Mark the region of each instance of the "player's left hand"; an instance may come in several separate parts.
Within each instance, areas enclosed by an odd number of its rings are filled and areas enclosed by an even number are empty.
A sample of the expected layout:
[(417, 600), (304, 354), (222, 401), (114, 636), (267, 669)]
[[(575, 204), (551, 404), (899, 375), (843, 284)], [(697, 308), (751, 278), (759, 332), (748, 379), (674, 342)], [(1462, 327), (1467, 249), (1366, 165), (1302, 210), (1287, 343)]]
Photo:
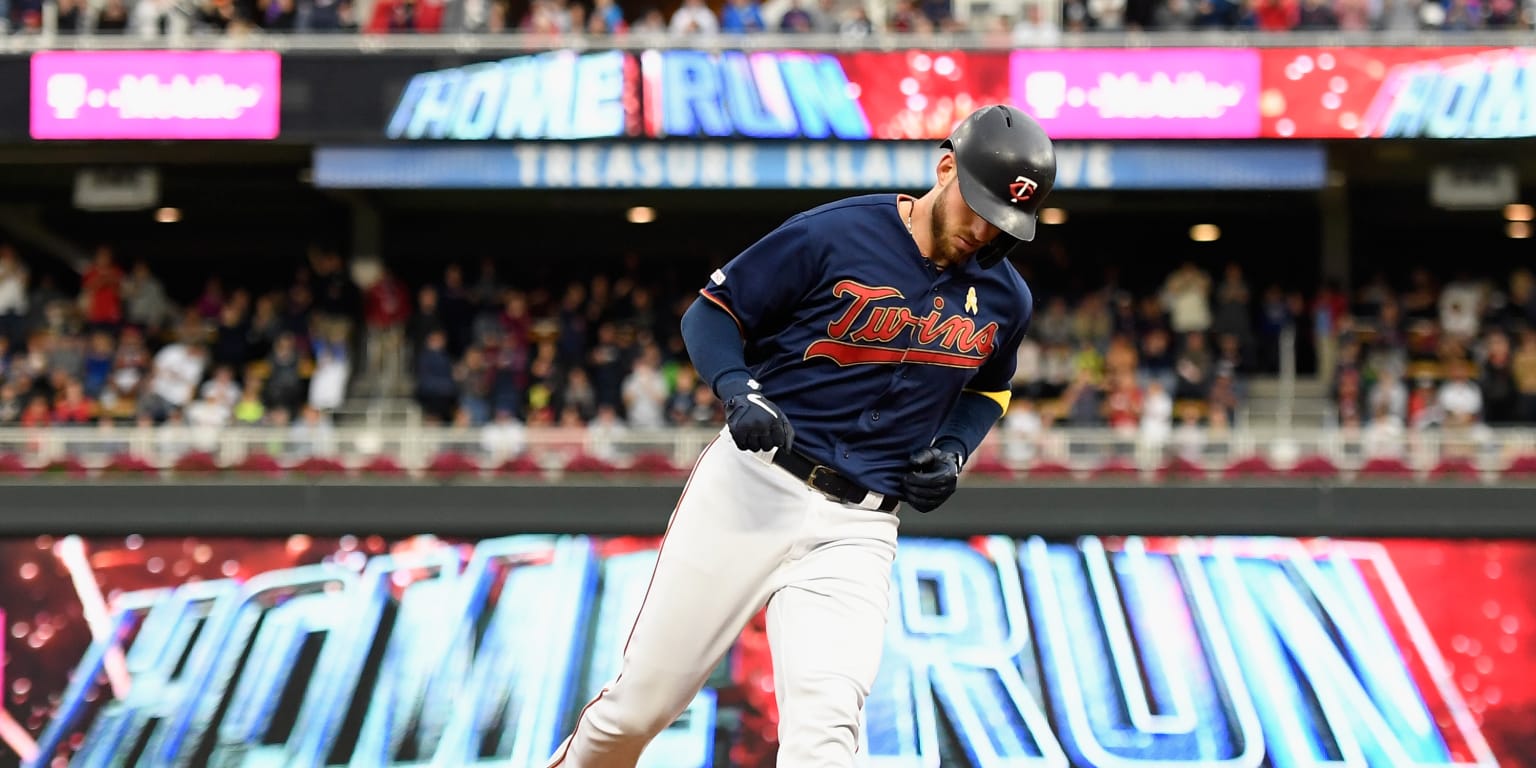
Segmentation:
[(913, 454), (909, 460), (909, 469), (903, 480), (904, 499), (919, 512), (926, 513), (940, 506), (954, 493), (963, 462), (959, 454), (936, 447), (927, 447)]

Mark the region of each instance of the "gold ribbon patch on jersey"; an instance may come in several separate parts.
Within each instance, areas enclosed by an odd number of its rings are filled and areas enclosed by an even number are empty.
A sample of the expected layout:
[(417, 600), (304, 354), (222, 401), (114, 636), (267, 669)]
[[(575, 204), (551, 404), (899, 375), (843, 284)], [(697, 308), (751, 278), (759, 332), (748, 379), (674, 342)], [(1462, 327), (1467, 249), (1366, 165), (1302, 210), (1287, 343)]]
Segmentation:
[(975, 315), (979, 310), (976, 292), (974, 287), (969, 287), (965, 300), (964, 309), (970, 314)]

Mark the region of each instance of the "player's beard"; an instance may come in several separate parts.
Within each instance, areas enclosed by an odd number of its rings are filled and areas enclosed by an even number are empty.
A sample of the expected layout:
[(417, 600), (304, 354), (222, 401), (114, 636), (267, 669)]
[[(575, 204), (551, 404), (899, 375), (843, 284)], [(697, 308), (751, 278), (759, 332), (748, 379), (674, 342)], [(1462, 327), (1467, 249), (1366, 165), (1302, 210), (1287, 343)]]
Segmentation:
[(944, 268), (961, 264), (968, 255), (957, 250), (954, 244), (954, 239), (959, 233), (949, 232), (947, 211), (949, 194), (956, 186), (952, 181), (941, 189), (931, 209), (930, 222), (930, 242), (933, 247), (928, 259), (937, 266)]

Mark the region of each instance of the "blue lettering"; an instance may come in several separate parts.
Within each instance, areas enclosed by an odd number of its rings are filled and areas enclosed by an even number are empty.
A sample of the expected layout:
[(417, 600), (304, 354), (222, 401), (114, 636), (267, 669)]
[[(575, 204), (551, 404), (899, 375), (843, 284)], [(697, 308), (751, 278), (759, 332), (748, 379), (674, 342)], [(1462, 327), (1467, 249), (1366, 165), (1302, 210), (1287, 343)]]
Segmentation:
[[(348, 608), (355, 589), (356, 575), (340, 566), (326, 564), (293, 569), (260, 575), (247, 583), (236, 620), (237, 630), (221, 644), (227, 668), (231, 671), (254, 633), (245, 663), (241, 667), (226, 712), (218, 730), (218, 750), (238, 756), (239, 761), (262, 762), (261, 753), (270, 752), (280, 755), (286, 751), (283, 746), (270, 747), (252, 746), (268, 744), (287, 745), (290, 733), (273, 733), (275, 712), (289, 685), (300, 654), (311, 635), (337, 631), (350, 616)], [(319, 680), (312, 674), (298, 682), (308, 688)], [(226, 673), (217, 688), (225, 691), (230, 677)], [(204, 695), (209, 702), (216, 702), (218, 697)], [(234, 759), (220, 763), (233, 765)]]
[(1381, 134), (1385, 138), (1422, 136), (1422, 130), (1427, 118), (1427, 104), (1434, 94), (1435, 69), (1429, 66), (1419, 67), (1400, 75), (1402, 82), (1397, 94), (1393, 98)]
[[(904, 538), (893, 571), (893, 610), (881, 670), (866, 706), (861, 748), (871, 768), (928, 768), (944, 765), (1104, 768), (1184, 765), (1227, 768), (1330, 766), (1493, 766), (1498, 765), (1384, 548), (1374, 544), (1273, 539), (1081, 539), (1067, 544), (994, 537), (967, 541)], [(268, 573), (244, 583), (214, 581), (115, 596), (109, 631), (86, 649), (28, 768), (53, 765), (77, 731), (85, 737), (70, 766), (115, 766), (139, 751), (138, 765), (309, 766), (346, 765), (359, 768), (542, 764), (568, 732), (583, 704), (619, 672), (628, 631), (645, 597), (658, 552), (647, 549), (603, 558), (587, 537), (516, 536), (482, 542), (470, 552), (452, 547), (373, 558), (362, 572), (332, 562)], [(706, 768), (716, 763), (717, 694), (706, 688), (646, 752), (643, 768)], [(107, 670), (125, 670), (133, 681), (122, 698), (96, 703)], [(717, 671), (707, 688), (739, 684)]]
[[(1170, 557), (1148, 554), (1137, 539), (1130, 539), (1125, 551), (1109, 555), (1099, 539), (1087, 536), (1075, 546), (1032, 539), (1022, 547), (1029, 598), (1058, 730), (1075, 764), (1105, 768), (1161, 759), (1211, 766), (1257, 766), (1263, 757), (1262, 734), (1255, 714), (1243, 688), (1224, 684), (1241, 677), (1229, 649), (1215, 642), (1209, 656), (1183, 595), (1179, 576)], [(1228, 700), (1236, 717), (1226, 716)]]
[[(207, 727), (207, 718), (199, 720), (194, 716), (207, 708), (201, 704), (208, 694), (208, 679), (221, 656), (239, 604), (239, 584), (222, 580), (181, 586), (147, 618), (141, 632), (148, 636), (135, 641), (127, 654), (127, 670), (132, 681), (127, 698), (108, 704), (86, 737), (90, 754), (77, 754), (75, 760), (79, 765), (110, 764), (117, 751), (129, 749), (150, 729), (145, 754), (154, 762), (169, 764), (200, 739)], [(102, 732), (99, 741), (93, 735), (100, 726)]]
[(720, 98), (721, 90), (720, 75), (709, 54), (704, 52), (679, 50), (663, 52), (661, 59), (663, 69), (661, 91), (664, 108), (662, 131), (664, 136), (691, 136), (700, 135), (720, 137), (732, 135), (732, 125)]
[(498, 62), (463, 67), (464, 81), (446, 137), (458, 140), (484, 140), (491, 136), (503, 105), (503, 99), (506, 93), (505, 70)]
[(721, 56), (721, 67), (727, 103), (738, 132), (750, 138), (794, 138), (798, 130), (795, 114), (777, 65), (776, 57), (771, 53), (756, 53), (749, 56), (739, 52), (727, 52)]
[(833, 135), (842, 140), (865, 140), (871, 137), (871, 128), (859, 103), (850, 96), (846, 74), (837, 58), (824, 54), (780, 53), (780, 67), (799, 121), (802, 136), (811, 139), (823, 139)]
[(1366, 595), (1361, 584), (1347, 584), (1361, 575), (1343, 558), (1321, 568), (1300, 546), (1278, 548), (1265, 557), (1249, 551), (1237, 557), (1231, 542), (1218, 541), (1215, 553), (1202, 559), (1252, 689), (1265, 692), (1256, 698), (1271, 758), (1277, 768), (1337, 763), (1377, 766), (1450, 764), (1447, 747), (1424, 707), (1422, 695), (1408, 676), (1393, 640), (1374, 604), (1355, 602)]
[(403, 133), (399, 138), (414, 139), (443, 137), (450, 127), (458, 95), (466, 75), (460, 70), (445, 70), (420, 76), (412, 80), (421, 80), (420, 92), (413, 105)]
[(1067, 760), (1021, 670), (1028, 667), (1032, 678), (1038, 679), (1028, 652), (1029, 630), (1012, 543), (1006, 539), (988, 539), (985, 554), (959, 541), (904, 540), (896, 561), (897, 616), (868, 709), (869, 748), (872, 765), (907, 768), (937, 764), (939, 750), (934, 699), (958, 732), (960, 744), (974, 766), (1066, 766)]
[(620, 136), (626, 132), (626, 115), (624, 109), (624, 71), (627, 59), (622, 50), (584, 55), (578, 61), (571, 127), (566, 138), (576, 139)]

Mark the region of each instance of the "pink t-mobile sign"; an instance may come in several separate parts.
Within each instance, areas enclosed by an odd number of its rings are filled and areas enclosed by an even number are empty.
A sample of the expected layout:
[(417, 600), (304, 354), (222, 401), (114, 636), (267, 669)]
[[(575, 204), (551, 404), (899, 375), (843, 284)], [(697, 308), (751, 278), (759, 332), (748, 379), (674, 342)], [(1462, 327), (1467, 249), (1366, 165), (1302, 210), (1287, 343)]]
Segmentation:
[(1120, 50), (1084, 49), (1063, 51), (1016, 51), (1011, 55), (1010, 78), (1014, 103), (1034, 116), (1054, 139), (1160, 139), (1257, 138), (1260, 120), (1259, 53), (1251, 49), (1200, 49)]
[(274, 139), (279, 133), (280, 83), (280, 55), (274, 52), (50, 51), (33, 54), (31, 64), (30, 134), (36, 139)]

